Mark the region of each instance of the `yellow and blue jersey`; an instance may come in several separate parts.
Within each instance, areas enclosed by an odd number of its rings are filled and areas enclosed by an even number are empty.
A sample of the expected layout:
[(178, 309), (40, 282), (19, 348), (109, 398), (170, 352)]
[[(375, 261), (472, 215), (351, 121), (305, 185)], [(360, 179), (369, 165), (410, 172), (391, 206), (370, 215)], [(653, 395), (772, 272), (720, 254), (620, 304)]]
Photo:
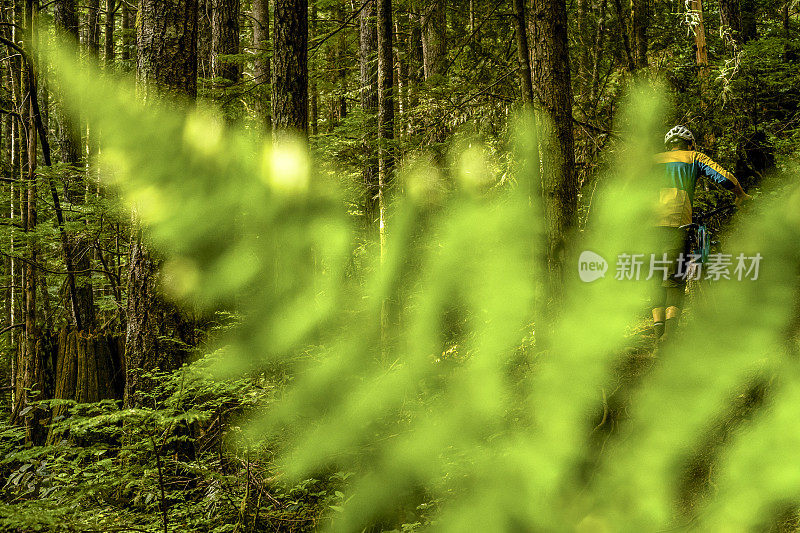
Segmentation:
[(657, 225), (662, 226), (677, 227), (692, 222), (692, 204), (698, 177), (702, 175), (729, 190), (735, 189), (738, 185), (736, 178), (704, 154), (695, 151), (683, 150), (674, 150), (661, 153), (656, 156), (656, 164), (664, 167), (663, 179), (664, 181), (660, 184)]

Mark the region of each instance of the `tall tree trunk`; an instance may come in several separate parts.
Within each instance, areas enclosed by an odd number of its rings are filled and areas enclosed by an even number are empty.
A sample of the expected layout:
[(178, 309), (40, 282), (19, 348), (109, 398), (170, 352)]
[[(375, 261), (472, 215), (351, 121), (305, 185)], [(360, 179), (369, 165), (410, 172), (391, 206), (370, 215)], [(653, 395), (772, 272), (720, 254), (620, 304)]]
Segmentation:
[[(392, 6), (391, 0), (377, 0), (376, 26), (377, 32), (377, 82), (379, 138), (386, 141), (394, 140), (394, 88), (393, 71), (394, 73)], [(385, 178), (393, 167), (393, 152), (388, 143), (383, 143), (379, 151), (380, 155), (381, 172)]]
[[(24, 280), (24, 352), (22, 370), (22, 384), (19, 404), (14, 413), (22, 417), (26, 431), (26, 443), (43, 444), (45, 433), (42, 421), (46, 417), (39, 408), (32, 405), (32, 401), (44, 399), (43, 394), (46, 390), (44, 360), (38, 344), (40, 336), (37, 320), (36, 292), (37, 284), (37, 274), (36, 265), (38, 258), (36, 237), (31, 237), (28, 242), (28, 250), (26, 256)], [(34, 103), (37, 87), (33, 69), (29, 69), (25, 79), (27, 94), (27, 103), (25, 117), (28, 134), (27, 139), (26, 177), (27, 183), (23, 208), (25, 210), (24, 229), (26, 233), (31, 234), (36, 230), (37, 220), (37, 190), (36, 181), (37, 159), (37, 138), (35, 134), (36, 114)], [(32, 57), (32, 45), (35, 40), (34, 35), (38, 5), (34, 0), (26, 0), (25, 8), (26, 48)]]
[(212, 4), (213, 0), (198, 0), (198, 42), (197, 46), (198, 66), (198, 74), (200, 78), (207, 79), (212, 79), (212, 48), (211, 44), (212, 40), (212, 19), (213, 15)]
[(328, 131), (334, 131), (347, 116), (346, 85), (346, 79), (348, 64), (350, 60), (346, 44), (346, 34), (347, 28), (345, 21), (347, 16), (342, 2), (335, 4), (333, 22), (342, 25), (333, 37), (332, 44), (327, 51), (327, 62), (325, 70), (328, 74), (327, 78), (333, 88), (329, 103), (329, 110)]
[[(155, 277), (159, 264), (149, 251), (134, 223), (134, 235), (129, 258), (127, 325), (125, 348), (126, 367), (125, 406), (131, 406), (139, 403), (138, 392), (150, 384), (141, 381), (141, 370), (169, 369), (181, 363), (176, 359), (181, 356), (159, 342), (160, 333), (174, 334), (185, 327), (182, 317), (165, 303), (157, 292)], [(198, 0), (140, 0), (137, 28), (138, 55), (137, 62), (137, 75), (146, 95), (148, 87), (157, 85), (175, 94), (193, 97), (197, 95), (197, 46)]]
[(431, 0), (423, 11), (421, 20), (424, 75), (426, 80), (436, 75), (445, 76), (447, 67), (447, 20), (446, 16), (447, 0)]
[(375, 0), (368, 0), (360, 14), (359, 28), (360, 37), (359, 58), (361, 87), (360, 92), (361, 107), (365, 116), (365, 134), (363, 144), (363, 152), (365, 156), (365, 161), (362, 168), (362, 174), (365, 194), (364, 203), (365, 225), (368, 230), (376, 235), (378, 231), (379, 209), (379, 175), (378, 160), (374, 140), (377, 134), (377, 122), (378, 102), (377, 79), (378, 75), (377, 60), (377, 29), (375, 15)]
[(307, 13), (307, 0), (274, 0), (274, 48), (272, 78), (272, 100), (273, 134), (279, 137), (289, 129), (306, 136), (308, 125), (308, 61), (307, 44), (308, 38)]
[(256, 91), (256, 110), (258, 114), (258, 119), (263, 125), (264, 129), (267, 133), (271, 127), (271, 116), (268, 85), (271, 81), (269, 51), (270, 23), (269, 0), (253, 0), (252, 5), (253, 33), (253, 51), (255, 55), (254, 64), (254, 80), (258, 87)]
[(115, 30), (116, 0), (106, 0), (106, 13), (104, 35), (104, 61), (106, 66), (110, 66), (113, 64), (115, 56), (115, 42), (114, 38)]
[(176, 94), (192, 97), (197, 96), (197, 46), (198, 0), (140, 0), (137, 27), (137, 76), (144, 90), (151, 86), (160, 86)]
[(121, 27), (121, 49), (120, 58), (126, 71), (129, 67), (129, 63), (135, 39), (133, 32), (132, 18), (132, 12), (127, 2), (123, 0), (121, 3), (122, 14)]
[(572, 124), (572, 96), (567, 35), (567, 14), (565, 0), (533, 0), (534, 89), (537, 103), (549, 119), (553, 129), (545, 135), (541, 148), (545, 163), (542, 174), (542, 189), (548, 233), (547, 257), (550, 277), (550, 291), (556, 303), (560, 300), (568, 235), (576, 223), (578, 182), (575, 170), (574, 142)]
[(513, 0), (513, 19), (516, 37), (519, 68), (519, 74), (522, 97), (523, 102), (531, 104), (534, 98), (530, 60), (530, 54), (528, 40), (527, 19), (525, 9), (524, 0)]
[[(24, 324), (23, 312), (24, 294), (18, 288), (24, 285), (24, 267), (14, 258), (18, 252), (16, 230), (17, 226), (24, 230), (25, 208), (22, 193), (24, 186), (24, 178), (22, 172), (22, 151), (21, 132), (23, 128), (21, 117), (15, 117), (11, 120), (10, 155), (10, 177), (14, 180), (10, 184), (10, 216), (14, 225), (10, 229), (11, 269), (10, 295), (11, 301), (11, 325)], [(11, 333), (11, 347), (17, 349), (12, 352), (11, 365), (11, 400), (15, 411), (20, 402), (20, 397), (22, 390), (22, 371), (25, 351), (24, 330), (15, 329)], [(11, 91), (11, 100), (15, 109), (19, 109), (22, 98), (21, 58), (9, 48), (8, 69), (8, 80)], [(2, 21), (11, 24), (0, 28), (4, 35), (8, 36), (13, 43), (21, 40), (20, 29), (22, 21), (17, 7), (2, 10)]]
[(240, 77), (240, 69), (237, 63), (219, 56), (239, 54), (239, 20), (240, 0), (212, 0), (213, 4), (212, 13), (212, 39), (211, 46), (212, 76), (221, 87), (226, 87), (238, 82)]
[(650, 15), (650, 0), (631, 0), (632, 16), (632, 36), (634, 61), (637, 68), (646, 68), (648, 65), (647, 54), (649, 45), (648, 34)]
[[(382, 260), (385, 255), (386, 237), (387, 203), (386, 193), (391, 184), (391, 179), (394, 166), (393, 146), (394, 132), (394, 108), (393, 77), (394, 63), (393, 59), (392, 6), (391, 0), (377, 0), (376, 14), (377, 32), (377, 77), (378, 99), (378, 132), (379, 188), (378, 192), (379, 208), (379, 230)], [(385, 355), (388, 344), (387, 335), (389, 324), (389, 301), (383, 300), (381, 311), (381, 340), (384, 365), (388, 363)]]
[[(121, 397), (121, 380), (114, 378), (120, 371), (122, 342), (119, 337), (98, 335), (94, 336), (86, 336), (75, 330), (62, 329), (58, 334), (56, 354), (56, 378), (54, 398), (73, 400), (78, 403), (96, 402), (105, 399)], [(46, 443), (54, 444), (64, 437), (52, 427)], [(67, 414), (69, 409), (68, 405), (56, 405), (53, 409), (53, 417)]]
[(631, 44), (629, 25), (627, 19), (627, 13), (625, 8), (620, 0), (614, 0), (614, 6), (617, 12), (619, 27), (620, 25), (620, 33), (622, 38), (623, 48), (627, 62), (627, 67), (629, 72), (635, 71), (636, 67), (636, 63), (633, 50)]
[[(23, 387), (21, 407), (28, 410), (24, 416), (26, 431), (26, 441), (36, 444), (42, 444), (42, 427), (40, 423), (42, 416), (38, 408), (33, 408), (30, 402), (37, 399), (41, 400), (45, 387), (43, 358), (38, 346), (39, 332), (36, 319), (36, 295), (37, 273), (35, 265), (38, 258), (35, 238), (28, 241), (28, 251), (26, 260), (24, 284), (25, 304), (24, 310), (25, 334), (25, 350), (23, 372)], [(25, 232), (29, 234), (35, 231), (37, 222), (36, 183), (36, 167), (37, 139), (36, 135), (28, 135), (27, 156), (27, 178), (28, 182), (25, 206), (26, 211)], [(31, 104), (27, 111), (27, 124), (29, 133), (34, 131), (34, 118)], [(29, 82), (29, 90), (34, 90), (33, 82)]]
[[(8, 219), (9, 225), (9, 252), (7, 274), (8, 278), (8, 290), (6, 299), (7, 307), (7, 327), (13, 328), (5, 334), (8, 334), (10, 353), (10, 383), (11, 399), (12, 407), (15, 402), (14, 394), (15, 390), (16, 367), (17, 331), (17, 292), (16, 285), (18, 281), (17, 268), (18, 263), (15, 259), (16, 245), (16, 227), (18, 220), (16, 197), (17, 177), (15, 170), (16, 144), (15, 140), (17, 119), (7, 113), (2, 119), (3, 124), (2, 149), (5, 155), (2, 162), (3, 178), (8, 180), (9, 202)], [(11, 68), (2, 68), (2, 82), (11, 85)], [(6, 22), (6, 17), (0, 14), (0, 20)], [(4, 37), (7, 32), (3, 31)]]
[[(68, 310), (74, 324), (84, 331), (90, 332), (95, 329), (95, 317), (89, 258), (91, 254), (87, 254), (88, 242), (85, 233), (80, 231), (70, 236), (68, 245), (71, 249), (68, 255), (77, 259), (74, 264), (76, 271), (75, 277), (76, 285), (75, 306), (70, 305)], [(81, 133), (77, 122), (64, 114), (60, 114), (58, 137), (62, 161), (69, 166), (69, 178), (65, 183), (65, 199), (75, 206), (81, 206), (85, 203), (86, 185), (81, 150)], [(74, 0), (57, 0), (54, 5), (54, 21), (57, 27), (61, 29), (77, 43), (78, 37), (78, 19)]]
[[(691, 0), (691, 7), (694, 17), (695, 23), (692, 28), (696, 57), (696, 62), (698, 70), (698, 79), (700, 91), (700, 108), (703, 115), (707, 113), (710, 100), (709, 87), (710, 68), (708, 57), (708, 51), (704, 21), (703, 4), (702, 0)], [(714, 135), (709, 127), (704, 127), (702, 131), (703, 146), (710, 147), (714, 141)]]
[(756, 17), (757, 5), (755, 0), (739, 0), (740, 4), (741, 43), (748, 43), (758, 37), (756, 22)]
[(741, 17), (739, 0), (719, 0), (721, 25), (729, 32), (730, 39), (735, 43), (741, 44), (742, 35), (741, 32)]
[[(346, 97), (347, 91), (346, 82), (349, 59), (346, 40), (347, 36), (345, 27), (337, 34), (336, 47), (336, 60), (335, 69), (336, 77), (335, 81), (336, 91), (336, 114), (337, 122), (340, 122), (346, 118), (348, 110)], [(337, 19), (343, 22), (346, 20), (346, 13), (342, 4), (338, 4), (336, 9)]]
[(423, 79), (424, 62), (423, 59), (422, 48), (421, 25), (419, 17), (415, 13), (409, 12), (407, 18), (408, 30), (406, 34), (405, 50), (407, 79), (406, 80), (406, 99), (407, 119), (404, 124), (407, 134), (411, 134), (414, 128), (411, 110), (417, 106), (419, 101), (418, 95), (418, 91), (411, 89)]
[(696, 62), (701, 83), (701, 87), (703, 91), (707, 90), (708, 77), (710, 73), (706, 35), (702, 0), (691, 0), (691, 7), (694, 17), (695, 23), (692, 28), (696, 55)]
[[(310, 131), (312, 135), (317, 135), (319, 128), (319, 89), (318, 84), (319, 74), (318, 61), (312, 61), (310, 57), (308, 66), (309, 72), (309, 97)], [(318, 10), (316, 0), (312, 0), (310, 8), (311, 9), (309, 38), (312, 43), (318, 38)]]
[(475, 30), (475, 11), (474, 0), (469, 0), (469, 28), (470, 34), (474, 34)]
[(599, 78), (600, 64), (607, 40), (606, 23), (607, 0), (600, 0), (600, 14), (597, 23), (593, 41), (594, 43), (592, 61), (591, 75), (588, 94), (590, 103), (594, 103), (598, 97), (599, 85)]
[(72, 40), (77, 43), (79, 39), (78, 30), (79, 30), (78, 17), (76, 9), (76, 0), (56, 0), (53, 4), (53, 11), (54, 23), (56, 27)]
[[(407, 97), (408, 93), (407, 76), (407, 59), (402, 48), (398, 43), (395, 61), (396, 65), (397, 92), (396, 96), (397, 104), (397, 112), (395, 117), (396, 127), (398, 133), (398, 137), (402, 138), (402, 134), (404, 130), (403, 126), (408, 109)], [(395, 20), (394, 24), (395, 36), (402, 35), (401, 32), (399, 21)]]
[(86, 24), (87, 28), (86, 33), (86, 46), (90, 53), (94, 57), (98, 57), (99, 53), (99, 37), (100, 33), (99, 18), (99, 0), (87, 0), (86, 4), (87, 8), (87, 13)]
[(590, 21), (590, 10), (591, 0), (578, 0), (577, 5), (577, 11), (575, 25), (576, 29), (575, 34), (575, 43), (578, 50), (578, 62), (574, 70), (573, 81), (577, 89), (576, 94), (581, 95), (585, 95), (586, 89), (589, 85), (590, 73), (590, 54), (595, 43), (590, 46), (587, 44), (592, 40), (589, 36), (592, 30), (592, 21)]

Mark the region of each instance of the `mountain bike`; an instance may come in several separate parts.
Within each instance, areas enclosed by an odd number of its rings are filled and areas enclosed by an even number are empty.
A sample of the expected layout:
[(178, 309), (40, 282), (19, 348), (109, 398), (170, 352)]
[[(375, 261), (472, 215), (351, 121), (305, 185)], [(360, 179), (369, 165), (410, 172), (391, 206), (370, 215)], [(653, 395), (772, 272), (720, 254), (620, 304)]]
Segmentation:
[(712, 241), (712, 232), (709, 226), (709, 222), (712, 217), (719, 214), (727, 212), (735, 208), (734, 205), (721, 207), (707, 212), (695, 212), (692, 223), (680, 226), (680, 228), (690, 233), (690, 239), (692, 254), (698, 259), (700, 264), (706, 264), (712, 246), (718, 244), (718, 241)]
[(706, 212), (694, 211), (692, 223), (679, 226), (689, 233), (689, 243), (690, 255), (688, 259), (684, 258), (684, 271), (686, 278), (686, 292), (690, 296), (690, 300), (693, 304), (699, 291), (702, 295), (701, 283), (703, 274), (702, 269), (707, 262), (713, 247), (720, 242), (712, 239), (713, 233), (710, 223), (712, 217), (733, 210), (735, 206), (731, 205), (718, 208)]

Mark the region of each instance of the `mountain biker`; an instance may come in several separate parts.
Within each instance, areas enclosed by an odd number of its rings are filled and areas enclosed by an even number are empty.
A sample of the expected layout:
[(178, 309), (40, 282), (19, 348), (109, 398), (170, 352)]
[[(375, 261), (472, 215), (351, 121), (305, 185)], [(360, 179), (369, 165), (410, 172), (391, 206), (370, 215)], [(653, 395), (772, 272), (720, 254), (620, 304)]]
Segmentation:
[(694, 136), (688, 128), (678, 125), (667, 132), (664, 141), (666, 151), (656, 155), (656, 162), (659, 167), (663, 166), (663, 181), (660, 188), (656, 228), (659, 243), (656, 258), (660, 260), (666, 252), (669, 265), (666, 277), (661, 283), (652, 309), (653, 325), (656, 338), (668, 338), (674, 334), (680, 316), (686, 281), (685, 274), (678, 276), (684, 269), (679, 270), (679, 258), (688, 256), (689, 234), (679, 226), (692, 223), (692, 203), (698, 176), (703, 175), (736, 195), (736, 204), (740, 205), (742, 201), (750, 199), (734, 176), (704, 154), (696, 151)]

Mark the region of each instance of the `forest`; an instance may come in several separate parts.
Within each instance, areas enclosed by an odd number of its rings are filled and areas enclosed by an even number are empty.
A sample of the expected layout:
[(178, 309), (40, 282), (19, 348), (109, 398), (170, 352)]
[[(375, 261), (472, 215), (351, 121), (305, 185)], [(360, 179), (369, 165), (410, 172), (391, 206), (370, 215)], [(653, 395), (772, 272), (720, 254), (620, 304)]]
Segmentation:
[(800, 531), (800, 73), (800, 1), (785, 0), (0, 0), (0, 350), (0, 532), (248, 532)]

